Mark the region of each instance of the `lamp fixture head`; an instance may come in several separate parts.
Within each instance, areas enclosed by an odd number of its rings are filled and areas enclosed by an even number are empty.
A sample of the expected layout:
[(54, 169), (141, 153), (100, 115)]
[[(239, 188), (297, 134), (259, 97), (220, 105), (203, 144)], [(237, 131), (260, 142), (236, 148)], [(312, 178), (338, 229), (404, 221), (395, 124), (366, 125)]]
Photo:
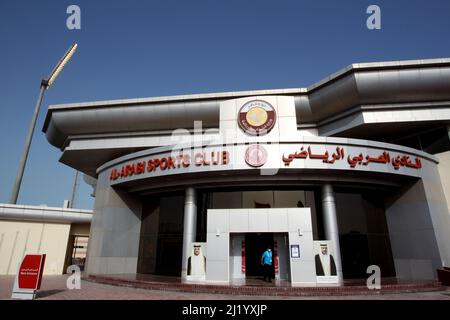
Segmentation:
[(76, 50), (78, 46), (75, 42), (60, 60), (51, 73), (47, 79), (42, 80), (41, 84), (45, 86), (48, 89), (53, 83), (58, 76), (59, 74), (68, 62), (72, 57)]

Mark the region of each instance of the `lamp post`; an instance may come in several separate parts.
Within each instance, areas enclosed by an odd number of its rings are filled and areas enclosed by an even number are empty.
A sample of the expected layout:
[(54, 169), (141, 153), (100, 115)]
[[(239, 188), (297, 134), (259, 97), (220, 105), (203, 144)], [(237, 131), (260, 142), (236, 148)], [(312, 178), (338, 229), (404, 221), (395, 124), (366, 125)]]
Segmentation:
[(78, 181), (78, 171), (76, 170), (74, 179), (72, 189), (71, 196), (69, 204), (69, 208), (74, 208), (74, 204), (76, 192)]
[(65, 54), (59, 61), (47, 79), (43, 79), (41, 82), (40, 91), (30, 126), (28, 132), (25, 143), (23, 151), (20, 159), (19, 166), (10, 199), (10, 204), (16, 204), (22, 180), (29, 151), (35, 127), (39, 112), (40, 107), (44, 94), (45, 90), (49, 88), (53, 83), (61, 71), (71, 58), (75, 52), (78, 44), (74, 43)]

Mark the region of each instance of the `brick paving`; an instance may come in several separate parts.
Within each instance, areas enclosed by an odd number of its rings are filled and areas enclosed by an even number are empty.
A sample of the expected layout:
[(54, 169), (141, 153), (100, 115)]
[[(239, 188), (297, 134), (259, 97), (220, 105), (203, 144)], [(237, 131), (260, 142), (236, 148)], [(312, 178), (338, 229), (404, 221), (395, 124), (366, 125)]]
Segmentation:
[[(61, 275), (59, 276), (44, 276), (41, 289), (38, 294), (38, 300), (319, 300), (415, 300), (450, 300), (450, 288), (443, 291), (423, 292), (392, 294), (359, 295), (343, 296), (325, 296), (303, 297), (285, 297), (228, 295), (220, 294), (179, 292), (155, 290), (149, 290), (108, 285), (81, 280), (81, 289), (77, 290), (69, 290), (66, 286), (67, 275)], [(0, 300), (10, 299), (14, 280), (14, 276), (0, 276)]]

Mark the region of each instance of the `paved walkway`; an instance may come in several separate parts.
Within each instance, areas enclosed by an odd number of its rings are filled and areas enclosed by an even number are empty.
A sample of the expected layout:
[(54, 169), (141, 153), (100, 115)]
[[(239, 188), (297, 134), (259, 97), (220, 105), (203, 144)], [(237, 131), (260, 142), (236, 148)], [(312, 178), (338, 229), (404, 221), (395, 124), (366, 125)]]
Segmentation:
[[(47, 300), (315, 300), (319, 299), (324, 300), (428, 300), (450, 300), (450, 288), (446, 291), (433, 292), (413, 293), (371, 295), (308, 297), (280, 297), (225, 295), (201, 293), (172, 292), (155, 290), (147, 290), (106, 285), (81, 280), (81, 289), (77, 290), (68, 290), (66, 286), (67, 275), (60, 276), (44, 276), (41, 289), (38, 294), (38, 299)], [(14, 276), (0, 276), (0, 299), (10, 299), (14, 280)]]

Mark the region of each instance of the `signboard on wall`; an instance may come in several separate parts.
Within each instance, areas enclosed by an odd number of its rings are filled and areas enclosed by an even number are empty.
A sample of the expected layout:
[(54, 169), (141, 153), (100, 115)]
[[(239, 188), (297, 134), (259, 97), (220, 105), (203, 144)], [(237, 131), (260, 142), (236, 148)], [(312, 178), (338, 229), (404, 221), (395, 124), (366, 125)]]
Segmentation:
[(35, 299), (37, 290), (40, 289), (46, 256), (45, 254), (29, 254), (24, 257), (22, 262), (19, 267), (15, 280), (12, 296), (13, 299)]
[(332, 241), (314, 241), (314, 256), (316, 271), (317, 283), (338, 283), (337, 271), (336, 264), (334, 258), (334, 246), (332, 245)]
[[(404, 147), (379, 143), (361, 145), (344, 143), (333, 144), (317, 141), (309, 143), (305, 141), (301, 144), (295, 143), (271, 144), (255, 143), (251, 145), (243, 143), (228, 145), (209, 145), (194, 149), (167, 150), (156, 152), (149, 150), (137, 157), (130, 155), (125, 159), (110, 162), (98, 170), (108, 176), (110, 185), (115, 185), (132, 181), (163, 176), (182, 174), (194, 174), (205, 172), (232, 171), (255, 169), (270, 170), (275, 174), (280, 170), (315, 170), (319, 169), (330, 170), (372, 172), (406, 175), (420, 177), (424, 167), (429, 161), (424, 153), (414, 150), (407, 151)], [(361, 144), (365, 143), (361, 139)]]
[(295, 244), (293, 245), (291, 245), (291, 258), (300, 258), (300, 249), (299, 245)]
[(187, 260), (187, 275), (186, 279), (189, 281), (204, 281), (206, 276), (206, 258), (205, 254), (206, 250), (206, 242), (195, 242), (191, 244), (191, 251), (190, 255)]

